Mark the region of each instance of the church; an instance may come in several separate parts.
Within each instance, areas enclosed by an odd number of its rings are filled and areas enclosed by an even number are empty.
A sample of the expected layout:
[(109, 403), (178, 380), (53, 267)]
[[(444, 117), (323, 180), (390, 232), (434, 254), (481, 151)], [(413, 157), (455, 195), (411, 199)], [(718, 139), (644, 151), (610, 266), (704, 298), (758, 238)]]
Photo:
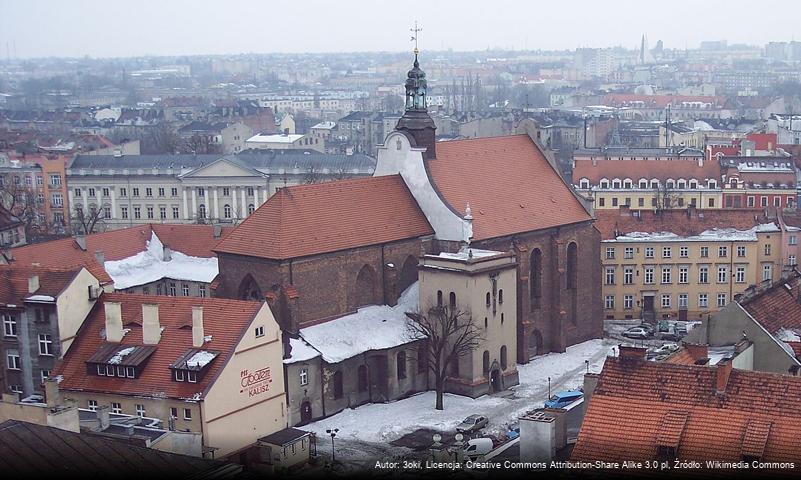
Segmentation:
[(267, 300), (284, 333), (287, 403), (291, 424), (302, 424), (363, 403), (394, 400), (433, 387), (419, 339), (410, 337), (405, 325), (407, 311), (421, 310), (435, 302), (449, 301), (472, 316), (474, 323), (486, 330), (485, 343), (451, 370), (445, 390), (475, 397), (517, 384), (516, 366), (539, 354), (564, 351), (567, 346), (602, 336), (600, 236), (590, 212), (554, 168), (532, 137), (521, 135), (436, 142), (436, 128), (426, 109), (427, 81), (416, 52), (413, 67), (407, 74), (405, 112), (379, 149), (374, 177), (283, 188), (216, 245), (220, 273), (212, 286), (214, 296)]

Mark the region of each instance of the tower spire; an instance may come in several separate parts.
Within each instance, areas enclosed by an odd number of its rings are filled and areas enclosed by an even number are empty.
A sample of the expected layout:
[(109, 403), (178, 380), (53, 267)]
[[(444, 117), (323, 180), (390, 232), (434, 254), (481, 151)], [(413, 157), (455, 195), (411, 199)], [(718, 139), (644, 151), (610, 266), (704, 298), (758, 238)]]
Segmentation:
[(413, 52), (415, 55), (415, 63), (414, 61), (415, 66), (419, 66), (418, 61), (418, 55), (419, 51), (418, 44), (419, 34), (422, 30), (422, 28), (418, 26), (418, 22), (415, 20), (413, 28), (409, 28), (412, 33), (411, 41), (414, 41), (415, 45)]
[(426, 74), (420, 67), (418, 58), (419, 50), (419, 33), (422, 29), (415, 20), (414, 27), (409, 29), (412, 33), (411, 40), (415, 43), (413, 68), (407, 72), (407, 77), (405, 83), (405, 109), (404, 114), (396, 125), (396, 130), (406, 132), (412, 139), (415, 147), (426, 147), (425, 158), (430, 159), (435, 158), (435, 124), (427, 112), (427, 85)]

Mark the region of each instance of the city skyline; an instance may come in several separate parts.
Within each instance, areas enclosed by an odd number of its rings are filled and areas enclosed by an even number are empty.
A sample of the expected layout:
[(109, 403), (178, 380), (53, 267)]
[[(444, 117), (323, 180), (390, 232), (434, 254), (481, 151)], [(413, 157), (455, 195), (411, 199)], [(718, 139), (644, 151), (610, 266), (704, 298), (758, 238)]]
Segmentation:
[[(750, 10), (726, 9), (727, 23), (748, 26), (724, 33), (714, 30), (685, 28), (693, 23), (717, 19), (722, 2), (695, 3), (679, 0), (657, 15), (642, 10), (635, 2), (615, 1), (603, 5), (581, 1), (579, 14), (564, 10), (561, 5), (530, 4), (508, 0), (493, 3), (494, 8), (473, 15), (484, 6), (478, 1), (443, 1), (410, 10), (408, 14), (394, 2), (380, 0), (373, 2), (347, 1), (340, 4), (311, 0), (302, 8), (282, 10), (279, 16), (271, 18), (267, 2), (240, 0), (217, 5), (209, 0), (193, 2), (190, 10), (185, 2), (158, 3), (146, 0), (138, 10), (95, 0), (57, 2), (43, 1), (0, 3), (0, 54), (1, 58), (80, 57), (88, 56), (97, 58), (147, 56), (224, 55), (255, 53), (324, 53), (381, 51), (398, 52), (412, 49), (409, 30), (415, 20), (421, 24), (420, 45), (422, 51), (536, 50), (572, 50), (582, 47), (612, 47), (639, 48), (641, 35), (647, 35), (651, 48), (661, 39), (668, 49), (698, 48), (701, 41), (726, 39), (731, 44), (764, 45), (771, 41), (789, 41), (772, 24), (754, 21)], [(801, 14), (801, 5), (769, 0), (762, 3), (765, 10), (783, 11), (786, 18)], [(263, 15), (251, 13), (265, 10)]]

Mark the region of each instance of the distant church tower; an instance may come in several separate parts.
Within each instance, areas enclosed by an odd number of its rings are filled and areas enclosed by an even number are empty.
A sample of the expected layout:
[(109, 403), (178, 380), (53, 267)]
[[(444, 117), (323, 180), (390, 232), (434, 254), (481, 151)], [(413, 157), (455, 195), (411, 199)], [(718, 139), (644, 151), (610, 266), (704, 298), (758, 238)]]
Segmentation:
[(435, 135), (436, 126), (427, 111), (426, 95), (427, 85), (425, 72), (419, 68), (418, 56), (419, 50), (415, 45), (414, 52), (415, 56), (413, 68), (408, 71), (405, 86), (405, 112), (396, 125), (396, 130), (406, 133), (409, 138), (413, 140), (416, 147), (425, 147), (424, 159), (431, 159), (436, 158)]

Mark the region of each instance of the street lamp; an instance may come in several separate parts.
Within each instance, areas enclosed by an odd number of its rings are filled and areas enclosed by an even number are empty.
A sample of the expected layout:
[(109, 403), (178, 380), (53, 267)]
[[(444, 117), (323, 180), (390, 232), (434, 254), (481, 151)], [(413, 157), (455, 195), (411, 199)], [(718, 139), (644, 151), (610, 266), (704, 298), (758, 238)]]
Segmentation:
[(463, 458), (463, 445), (464, 435), (458, 432), (455, 436), (456, 458), (456, 462), (461, 462)]
[(332, 467), (335, 461), (335, 455), (334, 440), (339, 430), (338, 428), (333, 428), (335, 429), (327, 429), (325, 433), (329, 434), (332, 440)]
[(548, 399), (552, 398), (551, 397), (551, 377), (548, 377)]

